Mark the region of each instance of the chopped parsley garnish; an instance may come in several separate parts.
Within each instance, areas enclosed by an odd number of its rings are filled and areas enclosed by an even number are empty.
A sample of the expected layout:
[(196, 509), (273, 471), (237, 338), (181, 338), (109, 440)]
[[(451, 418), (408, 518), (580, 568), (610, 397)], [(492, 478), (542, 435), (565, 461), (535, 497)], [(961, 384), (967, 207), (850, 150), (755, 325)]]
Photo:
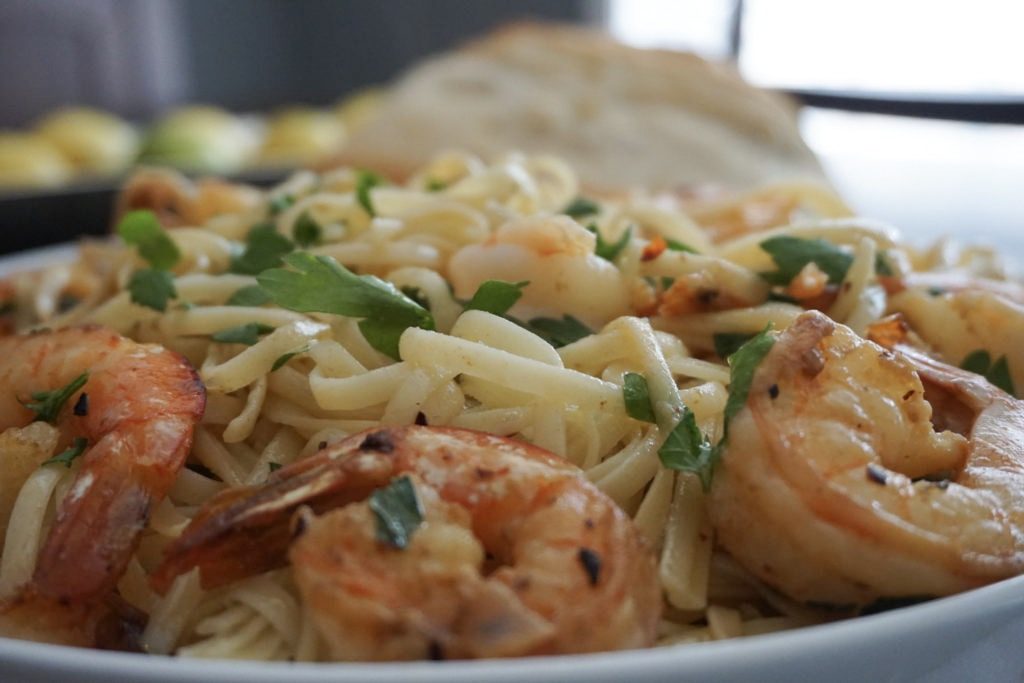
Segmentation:
[(716, 354), (722, 359), (727, 359), (755, 335), (744, 333), (715, 333), (713, 336), (713, 343)]
[(586, 228), (596, 236), (595, 254), (600, 257), (610, 262), (614, 262), (629, 243), (632, 237), (633, 228), (629, 227), (616, 242), (610, 243), (605, 240), (595, 224), (591, 224)]
[(412, 286), (403, 286), (399, 288), (403, 294), (425, 309), (430, 310), (429, 301), (420, 288)]
[(272, 473), (282, 468), (282, 464), (277, 462), (270, 461), (268, 464), (268, 469), (270, 473)]
[(23, 402), (24, 407), (36, 413), (34, 421), (55, 422), (62, 408), (68, 400), (86, 384), (89, 376), (88, 372), (83, 372), (63, 387), (48, 391), (34, 392), (30, 394), (31, 401)]
[(321, 226), (312, 216), (309, 211), (303, 211), (296, 220), (294, 227), (293, 234), (294, 239), (297, 244), (303, 248), (316, 245), (321, 241), (323, 231)]
[(407, 548), (412, 535), (423, 521), (424, 512), (412, 482), (408, 476), (403, 476), (393, 480), (387, 487), (375, 491), (369, 498), (369, 506), (376, 518), (376, 536), (379, 541), (400, 549)]
[(661, 287), (663, 291), (667, 291), (673, 286), (675, 282), (675, 278), (670, 276), (662, 276), (659, 282)]
[(482, 283), (471, 298), (465, 305), (465, 310), (480, 310), (500, 316), (504, 315), (522, 296), (522, 289), (529, 284), (529, 281), (521, 281), (513, 283), (496, 280), (489, 280)]
[(701, 434), (693, 414), (689, 409), (685, 409), (682, 416), (659, 450), (659, 456), (664, 466), (671, 469), (693, 472), (698, 475), (705, 491), (709, 489), (715, 466), (727, 441), (730, 422), (746, 403), (755, 370), (775, 343), (775, 339), (769, 334), (770, 326), (745, 343), (727, 359), (730, 367), (730, 379), (729, 394), (724, 412), (723, 437), (713, 448), (708, 439)]
[(770, 283), (776, 285), (788, 285), (807, 264), (812, 262), (828, 276), (828, 282), (834, 284), (842, 282), (853, 260), (853, 256), (834, 244), (821, 239), (806, 239), (789, 236), (776, 236), (768, 239), (760, 243), (761, 248), (769, 254), (775, 263), (777, 270), (761, 274)]
[(561, 319), (540, 317), (531, 319), (525, 326), (531, 331), (544, 339), (556, 348), (565, 346), (593, 334), (593, 331), (573, 316), (566, 314)]
[(269, 325), (254, 322), (218, 331), (210, 336), (215, 342), (225, 343), (237, 343), (251, 346), (258, 342), (260, 336), (273, 332), (275, 328)]
[(627, 414), (634, 419), (652, 423), (656, 421), (650, 397), (648, 383), (643, 375), (630, 372), (626, 372), (623, 377), (623, 397)]
[(672, 239), (665, 238), (666, 244), (669, 250), (676, 251), (696, 254), (700, 253), (695, 248), (685, 243)]
[(884, 251), (880, 251), (876, 253), (875, 262), (875, 271), (877, 275), (889, 277), (895, 275), (895, 273), (890, 264), (889, 260)]
[(242, 253), (232, 258), (229, 272), (247, 275), (256, 275), (268, 269), (280, 266), (283, 256), (293, 251), (295, 246), (291, 240), (279, 233), (273, 223), (263, 222), (253, 227), (248, 234), (246, 245)]
[(370, 275), (358, 276), (337, 263), (333, 258), (300, 252), (285, 256), (284, 261), (289, 268), (277, 268), (261, 272), (256, 279), (278, 306), (300, 312), (319, 312), (361, 318), (360, 329), (370, 346), (398, 360), (398, 339), (408, 326), (431, 330), (435, 329), (434, 319), (430, 312), (402, 293), (392, 284)]
[(377, 213), (370, 193), (371, 189), (382, 184), (382, 179), (377, 175), (368, 171), (358, 171), (356, 185), (356, 197), (359, 204), (371, 217), (375, 217)]
[(270, 296), (258, 285), (250, 285), (239, 289), (231, 295), (225, 304), (232, 306), (262, 306), (270, 301)]
[(578, 197), (563, 209), (562, 213), (576, 219), (599, 213), (600, 207), (596, 202), (584, 197)]
[(140, 255), (156, 270), (168, 270), (174, 267), (180, 259), (181, 254), (177, 246), (161, 225), (153, 212), (148, 210), (137, 210), (126, 213), (118, 223), (117, 232), (126, 243), (137, 247)]
[(87, 447), (88, 442), (86, 438), (82, 437), (78, 437), (73, 440), (73, 445), (61, 453), (44, 461), (41, 465), (56, 464), (62, 464), (70, 468), (74, 460), (83, 454)]
[(700, 431), (693, 412), (684, 406), (682, 417), (667, 437), (658, 452), (662, 464), (667, 468), (680, 471), (692, 472), (698, 475), (705, 490), (709, 489), (714, 465), (718, 455), (718, 449), (713, 448), (708, 440)]
[(132, 302), (161, 312), (166, 310), (168, 301), (177, 297), (173, 276), (170, 272), (163, 270), (143, 269), (134, 272), (130, 277), (127, 288)]
[(426, 188), (427, 192), (438, 192), (442, 191), (448, 187), (446, 183), (438, 179), (434, 178), (427, 179)]
[(984, 376), (991, 384), (1001, 389), (1007, 393), (1015, 396), (1015, 387), (1009, 369), (1007, 356), (1003, 355), (993, 362), (988, 351), (980, 349), (967, 355), (960, 364), (962, 369)]
[(288, 194), (284, 194), (271, 198), (268, 204), (268, 212), (271, 217), (276, 216), (288, 209), (295, 203), (295, 198)]
[(308, 346), (307, 346), (295, 351), (283, 354), (276, 359), (272, 365), (271, 372), (277, 371), (279, 369), (289, 362), (294, 357), (310, 350)]

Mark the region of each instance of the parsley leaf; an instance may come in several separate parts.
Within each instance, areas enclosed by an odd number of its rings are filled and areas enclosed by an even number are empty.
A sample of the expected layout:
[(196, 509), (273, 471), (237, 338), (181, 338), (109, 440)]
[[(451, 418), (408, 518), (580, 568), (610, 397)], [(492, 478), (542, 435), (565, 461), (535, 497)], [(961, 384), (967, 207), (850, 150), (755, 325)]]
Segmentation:
[(61, 453), (42, 462), (41, 465), (56, 464), (63, 464), (70, 469), (73, 461), (84, 453), (88, 443), (87, 439), (83, 437), (78, 437), (73, 440), (73, 445)]
[(296, 243), (303, 248), (318, 244), (321, 240), (322, 236), (322, 227), (312, 216), (308, 211), (303, 211), (296, 220), (293, 231), (293, 236)]
[(734, 416), (739, 412), (746, 403), (755, 370), (774, 345), (775, 341), (774, 337), (770, 334), (771, 323), (766, 328), (753, 337), (727, 358), (730, 369), (730, 377), (729, 394), (724, 411), (723, 434), (722, 443), (727, 439), (729, 423)]
[(835, 284), (842, 282), (853, 260), (853, 256), (835, 245), (822, 239), (806, 239), (789, 236), (776, 236), (768, 239), (760, 243), (760, 247), (771, 256), (778, 270), (761, 274), (770, 283), (776, 285), (787, 285), (809, 263), (814, 262), (828, 277), (828, 282)]
[(697, 250), (688, 244), (672, 239), (665, 238), (665, 241), (668, 248), (673, 251), (686, 252), (688, 253), (699, 254)]
[(529, 281), (521, 281), (513, 283), (496, 280), (489, 280), (482, 283), (471, 298), (465, 305), (465, 310), (479, 310), (501, 316), (505, 314), (522, 296), (522, 289), (529, 284)]
[(718, 455), (717, 449), (712, 448), (709, 441), (700, 431), (693, 412), (684, 406), (682, 417), (667, 437), (658, 452), (662, 464), (668, 469), (697, 473), (705, 491), (709, 489), (714, 466)]
[(163, 270), (143, 269), (134, 272), (128, 283), (130, 298), (132, 302), (161, 312), (165, 311), (169, 300), (177, 297), (177, 294), (172, 274)]
[(320, 312), (362, 318), (359, 326), (366, 340), (376, 349), (398, 360), (398, 339), (407, 327), (418, 327), (431, 330), (436, 328), (431, 313), (403, 294), (392, 284), (373, 276), (358, 276), (337, 263), (333, 258), (298, 252), (283, 258), (290, 269), (276, 268), (260, 273), (256, 279), (277, 305), (300, 312)]
[(371, 189), (384, 183), (379, 176), (369, 171), (359, 171), (357, 175), (356, 190), (356, 194), (357, 200), (361, 207), (373, 218), (377, 215), (370, 192)]
[(636, 373), (628, 372), (623, 375), (623, 397), (627, 414), (635, 419), (652, 423), (656, 421), (651, 402), (648, 384), (644, 376)]
[(292, 195), (284, 194), (271, 198), (268, 204), (268, 214), (273, 217), (278, 215), (292, 206), (295, 202), (295, 199)]
[(596, 202), (584, 197), (577, 197), (568, 205), (563, 209), (562, 213), (577, 219), (590, 215), (599, 213), (600, 207)]
[(31, 401), (21, 402), (24, 407), (36, 413), (35, 421), (42, 421), (50, 423), (54, 423), (65, 403), (88, 382), (88, 372), (83, 372), (63, 387), (49, 391), (34, 392), (30, 394)]
[(222, 343), (234, 343), (243, 344), (251, 346), (258, 342), (260, 336), (273, 332), (275, 328), (269, 325), (254, 322), (222, 330), (212, 334), (211, 337), (214, 341)]
[(878, 276), (892, 276), (895, 274), (884, 251), (877, 251), (875, 259), (875, 271)]
[(557, 348), (570, 344), (594, 333), (591, 329), (572, 316), (565, 314), (561, 319), (540, 317), (531, 319), (525, 326)]
[(226, 305), (235, 306), (262, 306), (270, 301), (270, 296), (258, 285), (250, 285), (239, 289), (227, 300)]
[(295, 246), (293, 242), (283, 235), (279, 233), (273, 223), (265, 222), (258, 224), (251, 229), (247, 237), (247, 243), (243, 252), (233, 258), (229, 270), (233, 273), (249, 275), (256, 275), (267, 269), (279, 266), (283, 256), (293, 251)]
[(429, 301), (420, 288), (412, 286), (403, 286), (399, 289), (403, 294), (425, 309), (430, 310)]
[(722, 359), (726, 359), (734, 353), (755, 335), (742, 333), (715, 333), (713, 336), (713, 343), (716, 354)]
[(427, 192), (439, 192), (447, 188), (447, 184), (439, 179), (431, 178), (427, 180), (426, 187)]
[(282, 468), (282, 464), (280, 463), (271, 461), (267, 463), (268, 465), (268, 472), (272, 473)]
[(137, 247), (140, 255), (149, 263), (152, 268), (159, 270), (170, 270), (180, 259), (181, 255), (179, 249), (161, 225), (153, 212), (148, 210), (135, 210), (125, 214), (118, 224), (117, 229), (118, 233), (126, 243)]
[(659, 457), (666, 468), (697, 473), (705, 491), (709, 490), (715, 466), (727, 441), (730, 422), (746, 403), (755, 370), (775, 343), (775, 339), (769, 334), (770, 326), (753, 337), (727, 358), (730, 368), (730, 379), (729, 394), (724, 412), (723, 435), (718, 444), (712, 448), (708, 439), (701, 434), (692, 411), (685, 409), (682, 416), (659, 450)]
[(376, 536), (379, 541), (400, 549), (406, 548), (412, 535), (423, 521), (424, 513), (411, 479), (406, 475), (393, 480), (386, 488), (376, 490), (369, 498), (369, 506), (376, 518)]
[(595, 254), (600, 257), (608, 261), (613, 262), (618, 257), (628, 244), (632, 237), (633, 229), (631, 225), (621, 236), (616, 242), (612, 243), (606, 242), (594, 223), (586, 227), (591, 232), (596, 236)]
[(984, 376), (991, 384), (1011, 395), (1016, 395), (1013, 379), (1009, 371), (1008, 360), (1006, 356), (1002, 356), (993, 363), (989, 352), (983, 349), (979, 349), (968, 354), (961, 363), (960, 368)]
[(309, 351), (309, 345), (295, 351), (283, 354), (276, 359), (272, 365), (271, 372), (277, 371), (279, 369), (289, 362), (292, 358), (298, 355)]

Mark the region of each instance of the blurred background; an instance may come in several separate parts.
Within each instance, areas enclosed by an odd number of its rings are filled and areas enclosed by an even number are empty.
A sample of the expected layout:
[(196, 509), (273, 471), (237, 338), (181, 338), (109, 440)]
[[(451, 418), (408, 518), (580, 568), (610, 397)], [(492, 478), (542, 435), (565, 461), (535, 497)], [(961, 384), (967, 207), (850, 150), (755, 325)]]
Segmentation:
[[(123, 139), (120, 152), (84, 172), (57, 159), (41, 160), (41, 183), (9, 181), (0, 190), (0, 249), (5, 252), (105, 229), (114, 190), (127, 164), (138, 158), (182, 163), (178, 125), (210, 127), (213, 147), (251, 128), (234, 128), (234, 117), (258, 124), (263, 145), (258, 160), (232, 158), (232, 150), (188, 150), (183, 163), (199, 171), (222, 172), (265, 182), (281, 177), (284, 167), (314, 158), (308, 145), (341, 145), (348, 127), (357, 126), (366, 88), (385, 84), (422, 57), (452, 48), (506, 22), (527, 18), (579, 23), (601, 28), (635, 46), (691, 50), (711, 59), (731, 61), (755, 85), (791, 93), (803, 102), (799, 127), (839, 192), (860, 212), (895, 224), (913, 237), (951, 233), (1024, 255), (1024, 46), (1017, 33), (1024, 22), (1024, 3), (995, 0), (817, 2), (813, 0), (456, 0), (364, 2), (332, 0), (4, 0), (0, 9), (0, 185), (4, 179), (4, 155), (23, 154), (44, 133), (59, 137), (68, 124), (53, 113), (70, 106), (93, 108), (117, 118), (85, 121)], [(295, 143), (296, 126), (307, 136)]]

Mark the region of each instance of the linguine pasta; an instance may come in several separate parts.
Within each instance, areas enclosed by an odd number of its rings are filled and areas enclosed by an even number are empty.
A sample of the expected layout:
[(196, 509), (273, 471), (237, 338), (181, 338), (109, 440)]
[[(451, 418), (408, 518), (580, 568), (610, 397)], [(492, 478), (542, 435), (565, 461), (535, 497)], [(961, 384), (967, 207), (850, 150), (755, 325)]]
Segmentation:
[[(203, 503), (226, 487), (259, 484), (273, 471), (358, 431), (380, 425), (422, 424), (461, 427), (525, 440), (569, 460), (628, 513), (657, 555), (665, 606), (658, 642), (667, 645), (747, 636), (812, 624), (837, 615), (791, 601), (749, 575), (716, 545), (699, 473), (667, 467), (659, 453), (686, 409), (711, 444), (721, 438), (731, 379), (722, 342), (752, 336), (770, 325), (783, 330), (806, 307), (816, 307), (862, 335), (887, 312), (889, 280), (906, 272), (961, 268), (980, 275), (1001, 276), (992, 254), (977, 250), (957, 253), (946, 245), (920, 251), (899, 242), (892, 228), (856, 218), (830, 190), (789, 183), (734, 197), (653, 196), (637, 191), (562, 214), (582, 194), (572, 170), (553, 157), (511, 156), (488, 165), (471, 156), (448, 153), (401, 185), (374, 184), (354, 169), (298, 174), (264, 193), (238, 188), (237, 201), (211, 201), (232, 186), (189, 196), (181, 181), (155, 176), (203, 222), (167, 231), (182, 256), (173, 269), (174, 296), (162, 311), (133, 302), (132, 274), (147, 265), (136, 248), (116, 240), (83, 243), (78, 261), (12, 277), (9, 286), (16, 329), (100, 323), (140, 342), (156, 343), (183, 354), (197, 369), (207, 391), (207, 406), (186, 467), (156, 510), (117, 589), (128, 604), (150, 615), (141, 640), (147, 652), (198, 657), (317, 661), (326, 654), (288, 567), (208, 591), (201, 589), (196, 572), (180, 576), (163, 596), (151, 590), (148, 576)], [(253, 255), (252, 227), (263, 224), (311, 254), (329, 257), (353, 273), (381, 277), (429, 309), (434, 325), (403, 329), (393, 358), (364, 333), (360, 316), (288, 310), (258, 293), (258, 270), (239, 260)], [(0, 567), (0, 586), (8, 593), (30, 578), (40, 543), (77, 469), (49, 466), (35, 469), (16, 493)], [(779, 265), (761, 245), (774, 237), (827, 242), (849, 258), (840, 282), (830, 282), (812, 260), (788, 283), (773, 287), (762, 275)], [(466, 305), (488, 279), (519, 284), (520, 299), (500, 315)], [(653, 420), (632, 416), (623, 399), (624, 378), (632, 372), (646, 379)], [(218, 342), (217, 335), (249, 326), (251, 339)]]

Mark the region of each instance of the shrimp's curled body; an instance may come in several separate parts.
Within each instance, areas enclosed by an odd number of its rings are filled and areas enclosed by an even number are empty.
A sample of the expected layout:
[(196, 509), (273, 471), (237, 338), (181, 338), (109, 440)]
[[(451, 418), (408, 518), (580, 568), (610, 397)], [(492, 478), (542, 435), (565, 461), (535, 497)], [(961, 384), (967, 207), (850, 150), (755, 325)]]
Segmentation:
[[(209, 503), (172, 547), (155, 580), (164, 587), (174, 576), (198, 566), (205, 586), (217, 585), (291, 561), (300, 593), (334, 659), (359, 660), (492, 657), (580, 652), (641, 647), (652, 644), (662, 603), (653, 558), (630, 519), (572, 466), (548, 453), (523, 443), (467, 430), (411, 426), (357, 434), (272, 475), (268, 484), (254, 490), (226, 492)], [(411, 478), (424, 510), (424, 520), (405, 549), (392, 548), (377, 537), (375, 518), (365, 498), (400, 475)]]
[(169, 491), (190, 449), (194, 427), (205, 408), (205, 392), (194, 369), (184, 358), (159, 346), (139, 344), (101, 327), (80, 327), (0, 338), (0, 431), (29, 424), (36, 415), (22, 404), (31, 394), (65, 387), (81, 374), (88, 373), (87, 383), (67, 401), (56, 419), (60, 450), (81, 437), (87, 441), (73, 482), (57, 508), (56, 515), (41, 548), (33, 576), (17, 596), (0, 605), (0, 633), (17, 633), (23, 611), (30, 620), (51, 609), (53, 622), (93, 613), (93, 606), (108, 597), (123, 572), (154, 507)]
[[(711, 511), (719, 542), (752, 573), (796, 599), (843, 605), (864, 605), (879, 598), (946, 595), (1022, 573), (1024, 560), (1024, 404), (992, 386), (979, 376), (939, 363), (909, 349), (888, 351), (818, 313), (808, 312), (783, 333), (755, 372), (747, 403), (731, 424), (729, 442), (713, 484)], [(963, 431), (936, 431), (932, 421)]]

